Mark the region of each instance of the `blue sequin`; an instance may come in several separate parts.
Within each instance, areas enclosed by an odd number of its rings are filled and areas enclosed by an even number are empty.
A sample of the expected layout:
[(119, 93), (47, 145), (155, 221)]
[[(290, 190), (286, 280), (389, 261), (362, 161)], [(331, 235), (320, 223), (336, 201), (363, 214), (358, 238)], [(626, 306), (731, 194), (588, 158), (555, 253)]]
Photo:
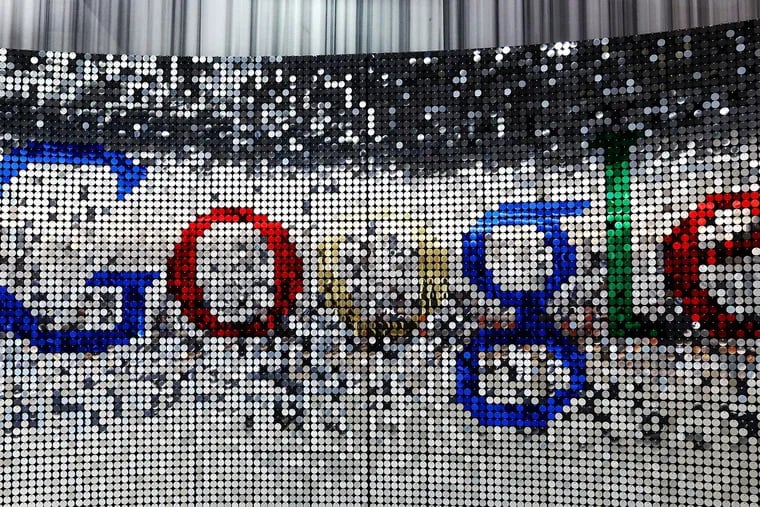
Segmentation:
[(0, 330), (4, 332), (12, 332), (17, 339), (30, 339), (30, 344), (43, 353), (55, 353), (66, 352), (97, 353), (105, 351), (109, 346), (129, 344), (131, 338), (144, 334), (145, 290), (160, 276), (160, 272), (97, 272), (85, 283), (90, 286), (113, 286), (122, 288), (122, 312), (121, 319), (112, 330), (40, 330), (38, 319), (4, 287), (0, 287)]
[[(504, 203), (497, 211), (489, 211), (463, 237), (463, 272), (488, 298), (499, 299), (502, 305), (516, 308), (514, 329), (483, 330), (467, 344), (457, 358), (457, 400), (482, 425), (538, 427), (546, 426), (574, 398), (580, 396), (585, 385), (585, 355), (579, 352), (576, 343), (562, 336), (552, 323), (541, 321), (548, 303), (555, 293), (576, 271), (576, 249), (570, 245), (567, 233), (561, 229), (560, 217), (580, 214), (591, 204), (587, 200), (546, 203)], [(570, 379), (566, 388), (556, 390), (549, 396), (536, 403), (520, 403), (510, 404), (489, 402), (487, 394), (481, 394), (479, 384), (481, 370), (479, 355), (505, 349), (509, 344), (524, 345), (544, 345), (547, 351), (569, 371)], [(546, 277), (544, 291), (506, 291), (495, 281), (493, 271), (486, 266), (487, 235), (497, 226), (514, 226), (531, 225), (544, 235), (545, 244), (552, 247), (552, 275)]]
[[(10, 182), (12, 178), (17, 176), (31, 163), (87, 165), (94, 165), (107, 166), (117, 177), (117, 200), (122, 200), (138, 186), (140, 182), (147, 178), (147, 168), (135, 164), (122, 153), (107, 151), (100, 145), (65, 144), (36, 142), (29, 142), (26, 148), (14, 149), (0, 161), (0, 187)], [(0, 188), (0, 196), (2, 196), (2, 188)]]

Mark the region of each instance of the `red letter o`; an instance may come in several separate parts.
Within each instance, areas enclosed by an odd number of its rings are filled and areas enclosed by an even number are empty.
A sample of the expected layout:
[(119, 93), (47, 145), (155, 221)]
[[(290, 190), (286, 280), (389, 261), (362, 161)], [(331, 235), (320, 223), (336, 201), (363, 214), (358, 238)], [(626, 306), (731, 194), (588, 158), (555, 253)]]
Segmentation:
[[(266, 216), (254, 214), (253, 210), (246, 208), (213, 208), (209, 214), (197, 217), (183, 233), (181, 241), (175, 245), (174, 254), (168, 261), (168, 289), (181, 304), (182, 312), (191, 321), (200, 328), (209, 330), (214, 336), (260, 336), (275, 328), (278, 317), (288, 314), (294, 304), (297, 294), (303, 290), (303, 262), (296, 254), (295, 245), (289, 241), (288, 233), (279, 222), (270, 222)], [(251, 223), (261, 234), (265, 238), (268, 249), (274, 252), (274, 307), (266, 316), (265, 321), (257, 321), (245, 323), (221, 322), (217, 316), (212, 313), (205, 300), (203, 288), (197, 284), (197, 240), (217, 222), (232, 222)]]

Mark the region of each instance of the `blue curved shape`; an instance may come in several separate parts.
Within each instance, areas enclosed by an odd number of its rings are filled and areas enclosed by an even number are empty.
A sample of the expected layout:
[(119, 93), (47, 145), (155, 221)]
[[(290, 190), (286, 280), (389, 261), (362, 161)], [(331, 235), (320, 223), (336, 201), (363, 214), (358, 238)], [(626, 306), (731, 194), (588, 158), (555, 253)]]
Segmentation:
[[(31, 163), (90, 165), (108, 166), (117, 177), (117, 200), (122, 200), (138, 186), (148, 175), (147, 168), (135, 164), (123, 153), (107, 151), (100, 145), (30, 142), (25, 148), (14, 149), (0, 161), (0, 187), (11, 181), (12, 178), (17, 176)], [(0, 188), (0, 197), (3, 189)]]
[[(471, 341), (457, 357), (456, 368), (457, 386), (456, 401), (476, 419), (480, 425), (530, 427), (546, 427), (567, 404), (582, 393), (586, 383), (585, 369), (586, 365), (585, 354), (579, 352), (576, 344), (566, 339), (550, 324), (542, 324), (531, 328), (528, 335), (524, 330), (502, 331), (497, 337), (486, 331)], [(549, 396), (534, 403), (495, 403), (488, 400), (488, 395), (480, 393), (479, 380), (483, 372), (479, 360), (479, 354), (494, 352), (499, 345), (506, 346), (510, 344), (523, 345), (534, 345), (543, 344), (555, 360), (559, 360), (570, 371), (570, 381), (565, 388), (553, 391)]]
[(111, 330), (64, 330), (40, 331), (38, 319), (4, 287), (0, 287), (0, 332), (13, 332), (15, 337), (29, 339), (32, 346), (36, 346), (41, 353), (77, 352), (84, 353), (99, 353), (114, 345), (127, 345), (132, 337), (143, 335), (145, 314), (145, 290), (160, 276), (160, 272), (96, 272), (85, 284), (92, 286), (113, 286), (122, 288), (122, 320)]
[(5, 333), (9, 332), (13, 332), (16, 338), (29, 339), (35, 342), (38, 338), (38, 319), (31, 314), (30, 310), (24, 307), (23, 303), (14, 297), (14, 295), (8, 292), (6, 287), (0, 286), (0, 331)]
[[(553, 293), (576, 272), (576, 251), (569, 243), (568, 234), (561, 229), (560, 218), (569, 215), (579, 215), (590, 205), (590, 201), (565, 201), (559, 202), (506, 203), (497, 210), (487, 212), (463, 237), (463, 274), (490, 298), (498, 298), (503, 305), (516, 308), (518, 321), (528, 317), (535, 307), (545, 308)], [(518, 226), (520, 225), (534, 225), (544, 236), (545, 245), (552, 247), (552, 276), (546, 277), (543, 291), (528, 292), (524, 291), (504, 291), (494, 279), (494, 271), (488, 268), (486, 258), (487, 236), (496, 226)]]
[[(75, 330), (63, 331), (40, 331), (38, 319), (4, 287), (0, 287), (0, 332), (13, 332), (16, 337), (30, 340), (30, 344), (37, 347), (40, 352), (84, 352), (97, 353), (106, 350), (108, 346), (128, 344), (131, 337), (142, 335), (144, 326), (145, 289), (160, 275), (155, 272), (97, 272), (86, 283), (92, 286), (116, 286), (122, 288), (122, 320), (112, 330), (102, 331)], [(36, 142), (31, 142), (24, 148), (14, 149), (0, 160), (0, 197), (3, 186), (27, 168), (30, 163), (45, 164), (95, 165), (106, 166), (117, 176), (117, 200), (124, 200), (148, 175), (147, 168), (135, 164), (123, 153), (108, 151), (98, 145)]]
[[(560, 217), (571, 215), (579, 215), (590, 205), (590, 201), (567, 201), (561, 202), (504, 203), (498, 210), (488, 212), (463, 236), (463, 274), (489, 298), (498, 298), (504, 306), (515, 307), (515, 329), (483, 330), (457, 355), (457, 400), (481, 425), (544, 427), (573, 399), (581, 395), (585, 385), (585, 355), (578, 351), (577, 344), (567, 339), (550, 323), (543, 322), (541, 318), (552, 295), (576, 272), (576, 249), (569, 244), (568, 234), (561, 229)], [(481, 394), (478, 384), (482, 369), (478, 358), (479, 354), (495, 352), (496, 346), (509, 344), (545, 345), (548, 351), (570, 371), (570, 381), (567, 387), (553, 392), (536, 403), (507, 404), (490, 402), (486, 394)], [(488, 234), (492, 233), (496, 226), (533, 225), (543, 234), (545, 244), (552, 247), (552, 275), (546, 277), (543, 291), (505, 291), (495, 280), (493, 270), (487, 267), (486, 255)]]

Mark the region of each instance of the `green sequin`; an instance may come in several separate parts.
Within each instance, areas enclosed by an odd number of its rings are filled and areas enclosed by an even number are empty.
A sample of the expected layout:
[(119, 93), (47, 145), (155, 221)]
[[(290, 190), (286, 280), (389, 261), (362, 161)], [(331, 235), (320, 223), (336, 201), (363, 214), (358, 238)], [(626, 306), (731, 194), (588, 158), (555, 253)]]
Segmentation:
[(605, 183), (607, 203), (606, 219), (607, 227), (607, 251), (609, 331), (611, 336), (625, 336), (641, 331), (641, 324), (633, 313), (632, 252), (632, 244), (629, 147), (640, 137), (635, 133), (615, 133), (603, 135), (596, 144), (604, 150)]

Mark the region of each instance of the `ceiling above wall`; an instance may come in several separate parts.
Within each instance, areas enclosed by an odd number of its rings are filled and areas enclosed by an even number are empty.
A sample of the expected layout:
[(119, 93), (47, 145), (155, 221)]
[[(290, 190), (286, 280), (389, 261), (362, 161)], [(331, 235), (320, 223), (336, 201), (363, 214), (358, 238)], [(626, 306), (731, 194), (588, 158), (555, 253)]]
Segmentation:
[(132, 53), (194, 55), (284, 55), (329, 54), (450, 49), (514, 45), (647, 33), (760, 18), (760, 3), (756, 0), (295, 0), (0, 0), (0, 47), (103, 53)]

